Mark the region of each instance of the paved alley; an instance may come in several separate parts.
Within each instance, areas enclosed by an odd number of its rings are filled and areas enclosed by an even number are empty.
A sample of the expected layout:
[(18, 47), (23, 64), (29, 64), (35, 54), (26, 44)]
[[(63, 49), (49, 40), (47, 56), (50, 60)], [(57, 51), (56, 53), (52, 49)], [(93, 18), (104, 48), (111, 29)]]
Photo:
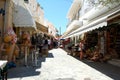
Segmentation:
[(49, 56), (46, 58), (40, 58), (39, 60), (38, 67), (34, 67), (30, 66), (26, 67), (19, 67), (10, 69), (8, 75), (8, 80), (120, 80), (120, 71), (119, 67), (118, 67), (105, 63), (92, 62), (85, 60), (81, 61), (69, 55), (67, 55), (65, 51), (59, 48), (58, 49), (54, 49), (49, 51)]

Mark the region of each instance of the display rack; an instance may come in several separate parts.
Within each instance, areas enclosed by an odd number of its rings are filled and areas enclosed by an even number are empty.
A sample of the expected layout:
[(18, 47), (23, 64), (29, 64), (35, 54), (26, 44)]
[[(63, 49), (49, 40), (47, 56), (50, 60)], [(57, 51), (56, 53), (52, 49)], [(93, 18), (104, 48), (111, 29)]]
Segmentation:
[(120, 28), (118, 26), (117, 29), (116, 34), (115, 45), (115, 49), (117, 53), (119, 56), (120, 58)]
[(93, 47), (97, 45), (98, 39), (98, 34), (95, 32), (90, 32), (92, 33), (87, 33), (86, 35), (86, 39), (85, 44), (86, 42), (85, 46), (87, 49)]

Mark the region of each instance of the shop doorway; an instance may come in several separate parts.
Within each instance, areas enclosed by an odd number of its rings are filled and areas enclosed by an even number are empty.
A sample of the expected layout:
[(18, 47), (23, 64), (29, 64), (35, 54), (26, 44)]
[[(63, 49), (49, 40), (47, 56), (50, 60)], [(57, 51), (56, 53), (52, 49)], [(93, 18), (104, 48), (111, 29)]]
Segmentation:
[(98, 32), (96, 31), (93, 31), (86, 33), (85, 37), (86, 36), (85, 42), (85, 46), (86, 50), (92, 48), (93, 48), (97, 45), (98, 41)]

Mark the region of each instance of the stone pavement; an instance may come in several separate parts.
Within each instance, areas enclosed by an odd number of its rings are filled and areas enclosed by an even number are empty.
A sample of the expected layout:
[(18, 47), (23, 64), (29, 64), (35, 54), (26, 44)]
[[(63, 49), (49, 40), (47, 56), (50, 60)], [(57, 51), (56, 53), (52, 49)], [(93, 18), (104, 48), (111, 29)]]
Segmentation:
[(54, 49), (50, 51), (48, 57), (44, 58), (39, 58), (39, 66), (35, 67), (30, 66), (26, 67), (18, 67), (10, 69), (8, 75), (8, 80), (120, 80), (120, 68), (116, 66), (114, 66), (110, 64), (105, 63), (93, 62), (86, 60), (81, 61), (69, 55), (63, 50), (59, 48), (58, 49)]

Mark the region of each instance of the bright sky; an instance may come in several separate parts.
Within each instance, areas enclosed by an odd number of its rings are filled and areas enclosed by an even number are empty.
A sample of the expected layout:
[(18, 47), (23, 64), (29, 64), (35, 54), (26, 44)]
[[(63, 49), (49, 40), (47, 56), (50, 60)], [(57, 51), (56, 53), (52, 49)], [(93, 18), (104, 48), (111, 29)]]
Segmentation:
[(52, 23), (53, 23), (53, 24), (58, 30), (60, 35), (60, 26), (61, 28), (61, 34), (63, 34), (65, 32), (67, 23), (68, 23), (68, 19), (66, 18), (67, 16), (67, 14), (72, 3), (72, 0), (37, 0), (42, 7), (43, 7), (44, 13), (45, 18)]

